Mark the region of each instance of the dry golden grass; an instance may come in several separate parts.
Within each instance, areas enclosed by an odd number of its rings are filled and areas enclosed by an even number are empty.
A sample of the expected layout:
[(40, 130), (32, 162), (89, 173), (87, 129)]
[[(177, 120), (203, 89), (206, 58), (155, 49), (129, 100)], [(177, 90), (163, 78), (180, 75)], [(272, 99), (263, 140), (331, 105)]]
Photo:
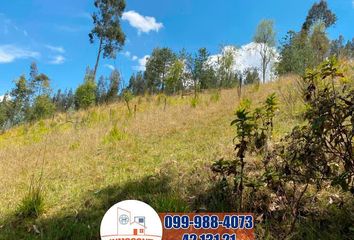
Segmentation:
[[(208, 172), (207, 167), (211, 162), (222, 157), (230, 157), (233, 153), (232, 140), (234, 136), (234, 129), (229, 126), (239, 102), (236, 89), (221, 90), (220, 100), (216, 102), (211, 100), (212, 93), (204, 93), (200, 95), (200, 102), (194, 109), (191, 105), (191, 96), (182, 99), (180, 96), (168, 97), (166, 110), (163, 103), (158, 103), (157, 96), (137, 97), (130, 103), (137, 108), (136, 116), (130, 116), (124, 103), (116, 103), (70, 114), (60, 114), (53, 118), (30, 125), (23, 125), (12, 129), (0, 136), (0, 177), (1, 181), (0, 218), (13, 214), (21, 200), (28, 190), (33, 173), (38, 179), (42, 165), (44, 174), (43, 181), (45, 212), (40, 218), (45, 219), (52, 218), (66, 211), (78, 211), (88, 193), (94, 194), (110, 186), (122, 186), (126, 183), (165, 172), (175, 175), (170, 184), (173, 191), (183, 196), (191, 175), (196, 174), (202, 175)], [(289, 76), (271, 83), (259, 86), (249, 86), (244, 89), (242, 98), (249, 98), (254, 105), (261, 104), (269, 94), (275, 92), (278, 97), (280, 109), (275, 120), (275, 139), (287, 132), (300, 121), (296, 116), (301, 110), (294, 76)], [(197, 166), (204, 171), (196, 173)]]

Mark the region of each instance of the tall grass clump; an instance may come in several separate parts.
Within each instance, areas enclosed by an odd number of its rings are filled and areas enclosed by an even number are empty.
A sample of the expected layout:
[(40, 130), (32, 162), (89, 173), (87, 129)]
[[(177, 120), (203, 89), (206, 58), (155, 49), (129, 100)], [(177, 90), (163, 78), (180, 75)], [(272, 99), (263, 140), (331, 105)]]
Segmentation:
[(125, 138), (125, 134), (116, 126), (114, 126), (104, 138), (104, 142), (105, 144), (117, 142), (123, 140)]
[(198, 97), (193, 97), (191, 100), (191, 106), (194, 108), (196, 108), (200, 101)]
[(42, 188), (41, 184), (36, 185), (32, 183), (28, 192), (21, 201), (17, 211), (17, 215), (24, 218), (35, 218), (39, 217), (42, 212), (43, 214), (44, 206), (44, 201)]

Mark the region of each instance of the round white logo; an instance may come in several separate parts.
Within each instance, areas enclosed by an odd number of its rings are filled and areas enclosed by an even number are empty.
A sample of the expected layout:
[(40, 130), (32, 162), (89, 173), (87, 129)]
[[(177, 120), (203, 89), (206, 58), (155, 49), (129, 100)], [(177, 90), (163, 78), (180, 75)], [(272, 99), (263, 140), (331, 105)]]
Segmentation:
[(158, 215), (154, 209), (148, 205), (146, 203), (134, 200), (127, 200), (118, 203), (111, 207), (105, 214), (103, 218), (101, 223), (100, 234), (102, 240), (110, 240), (123, 237), (127, 240), (135, 240), (141, 239), (162, 240), (162, 224), (160, 219)]

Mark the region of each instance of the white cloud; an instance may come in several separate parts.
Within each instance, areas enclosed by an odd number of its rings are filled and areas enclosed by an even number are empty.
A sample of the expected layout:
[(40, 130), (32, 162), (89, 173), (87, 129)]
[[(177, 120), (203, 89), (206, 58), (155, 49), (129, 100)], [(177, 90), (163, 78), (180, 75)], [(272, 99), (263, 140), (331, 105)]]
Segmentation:
[(130, 58), (131, 54), (129, 51), (127, 51), (123, 53), (123, 55), (129, 58)]
[(64, 48), (60, 46), (46, 45), (45, 46), (45, 47), (54, 52), (63, 53), (65, 52), (65, 49)]
[(48, 63), (53, 64), (59, 65), (57, 64), (63, 64), (65, 61), (65, 57), (61, 55), (58, 55), (56, 56)]
[(24, 49), (20, 47), (13, 45), (0, 45), (0, 63), (10, 63), (18, 59), (38, 58), (40, 55), (40, 53), (33, 51)]
[(6, 96), (6, 100), (8, 101), (12, 99), (12, 98), (9, 94), (5, 95), (7, 94), (3, 95), (1, 95), (0, 98), (0, 102), (2, 102), (3, 101), (5, 96)]
[(113, 65), (109, 64), (105, 64), (104, 66), (112, 70), (112, 72), (115, 68)]
[(139, 34), (142, 32), (147, 33), (151, 32), (149, 31), (154, 31), (158, 32), (163, 26), (163, 24), (156, 21), (157, 20), (153, 17), (147, 16), (143, 16), (138, 13), (134, 11), (128, 11), (123, 13), (122, 18), (124, 20), (128, 21), (131, 26), (137, 29)]
[[(261, 45), (256, 43), (252, 42), (251, 43), (244, 45), (239, 48), (232, 46), (225, 46), (222, 50), (223, 53), (227, 51), (232, 51), (232, 55), (234, 56), (234, 61), (233, 68), (234, 72), (243, 72), (249, 68), (255, 68), (258, 70), (260, 78), (262, 78), (261, 67), (261, 58), (259, 52)], [(271, 80), (274, 76), (272, 69), (274, 65), (277, 61), (278, 55), (275, 48), (273, 48), (274, 56), (271, 60), (270, 64), (268, 66), (266, 74), (266, 79), (267, 81)], [(209, 62), (214, 65), (215, 69), (219, 68), (218, 67), (218, 59), (222, 56), (219, 54), (210, 56)]]
[(22, 33), (25, 37), (28, 37), (28, 32), (15, 24), (11, 19), (7, 18), (5, 14), (1, 14), (0, 12), (0, 32), (5, 35), (10, 34)]
[(139, 65), (138, 66), (134, 66), (133, 69), (139, 71), (145, 71), (146, 67), (146, 65), (147, 61), (150, 56), (151, 55), (145, 55), (145, 56), (139, 59), (138, 60)]
[(129, 59), (133, 61), (139, 60), (137, 59), (139, 58), (135, 55), (131, 55), (133, 54), (129, 51), (126, 51), (121, 54), (123, 55)]
[(354, 9), (354, 0), (352, 0), (352, 6)]

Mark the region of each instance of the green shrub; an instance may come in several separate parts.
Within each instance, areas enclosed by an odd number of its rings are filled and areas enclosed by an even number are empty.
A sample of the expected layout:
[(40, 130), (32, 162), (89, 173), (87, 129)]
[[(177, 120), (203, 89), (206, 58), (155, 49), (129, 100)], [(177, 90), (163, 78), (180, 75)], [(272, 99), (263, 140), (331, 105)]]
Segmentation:
[(134, 96), (130, 90), (125, 89), (122, 94), (123, 99), (125, 102), (128, 109), (130, 115), (132, 113), (130, 105), (130, 102), (133, 100)]
[(242, 99), (241, 101), (238, 109), (242, 109), (241, 108), (245, 109), (249, 109), (251, 107), (252, 103), (253, 102), (249, 99)]
[(119, 130), (117, 126), (114, 126), (110, 131), (105, 137), (104, 139), (104, 143), (109, 144), (107, 143), (112, 143), (120, 141), (124, 139), (126, 134)]
[(191, 105), (194, 109), (199, 103), (199, 98), (197, 97), (193, 97), (191, 100)]
[(92, 81), (87, 81), (78, 87), (75, 93), (75, 105), (77, 109), (86, 109), (91, 106), (95, 104), (96, 98), (96, 84)]
[(49, 95), (41, 95), (37, 97), (34, 102), (33, 108), (31, 109), (30, 120), (36, 120), (46, 118), (52, 116), (55, 111), (55, 106), (51, 99), (50, 99)]

